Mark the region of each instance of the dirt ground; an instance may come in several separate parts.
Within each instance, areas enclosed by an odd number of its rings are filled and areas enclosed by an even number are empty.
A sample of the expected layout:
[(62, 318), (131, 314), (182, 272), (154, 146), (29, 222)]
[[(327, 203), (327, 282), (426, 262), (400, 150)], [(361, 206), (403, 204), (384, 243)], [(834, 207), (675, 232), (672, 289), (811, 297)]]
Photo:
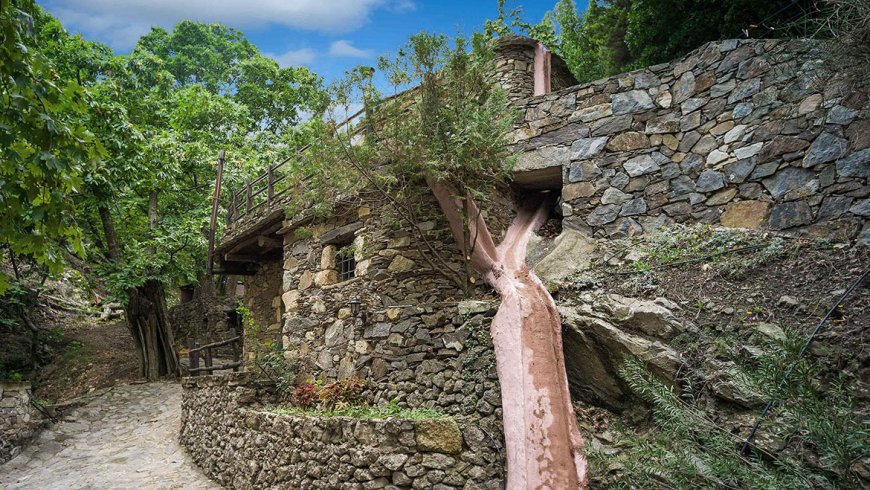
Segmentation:
[[(737, 341), (745, 339), (759, 323), (771, 323), (809, 335), (829, 309), (870, 264), (870, 249), (866, 247), (844, 247), (819, 241), (787, 240), (779, 252), (769, 257), (757, 257), (758, 251), (731, 254), (670, 267), (656, 268), (655, 259), (648, 260), (652, 270), (642, 274), (603, 274), (601, 287), (610, 292), (650, 299), (663, 296), (679, 304), (683, 310), (676, 312), (683, 319), (701, 327), (736, 336)], [(870, 280), (865, 280), (833, 313), (816, 338), (814, 355), (826, 354), (832, 368), (845, 367), (844, 354), (851, 358), (853, 368), (860, 366), (861, 374), (856, 379), (870, 380)], [(825, 345), (832, 348), (832, 352), (822, 352)], [(870, 398), (869, 392), (861, 394)]]
[[(574, 278), (572, 286), (581, 291), (591, 289), (651, 300), (663, 296), (681, 307), (672, 311), (681, 323), (694, 328), (672, 339), (669, 344), (681, 355), (680, 390), (692, 394), (696, 403), (712, 421), (736, 434), (745, 435), (761, 408), (746, 409), (708, 395), (712, 362), (726, 362), (741, 358), (743, 347), (758, 345), (760, 325), (769, 324), (792, 332), (802, 345), (830, 309), (870, 265), (870, 248), (766, 233), (719, 231), (700, 228), (672, 229), (660, 237), (650, 236), (609, 242), (586, 276)], [(854, 416), (865, 421), (870, 417), (870, 278), (866, 278), (833, 312), (809, 348), (808, 358), (820, 365), (818, 384), (823, 388), (838, 379), (851, 392)], [(604, 455), (595, 462), (599, 487), (616, 486), (622, 466), (613, 459), (628, 449), (623, 443), (625, 434), (645, 435), (655, 424), (642, 403), (619, 415), (581, 403), (576, 408), (584, 434), (589, 434), (589, 444)], [(769, 419), (758, 435), (761, 439), (776, 434)], [(864, 475), (864, 466), (849, 468), (856, 474)], [(558, 294), (569, 296), (576, 293), (569, 289)], [(797, 454), (789, 446), (786, 454)]]
[(49, 404), (58, 403), (79, 397), (94, 390), (119, 384), (124, 384), (139, 380), (138, 371), (133, 342), (123, 319), (101, 320), (94, 317), (79, 316), (74, 314), (53, 311), (42, 322), (51, 321), (57, 338), (50, 343), (56, 354), (52, 361), (41, 369), (35, 383), (35, 398)]

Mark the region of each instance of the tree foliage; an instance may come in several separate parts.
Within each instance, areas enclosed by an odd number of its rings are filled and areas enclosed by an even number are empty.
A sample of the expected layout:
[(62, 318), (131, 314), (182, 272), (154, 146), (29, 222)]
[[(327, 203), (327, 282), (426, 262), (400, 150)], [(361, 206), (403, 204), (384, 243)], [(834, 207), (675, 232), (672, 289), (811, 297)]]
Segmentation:
[[(231, 188), (284, 157), (322, 132), (325, 94), (320, 77), (301, 67), (283, 68), (265, 56), (238, 31), (225, 26), (182, 21), (171, 32), (157, 27), (144, 36), (129, 55), (115, 55), (108, 47), (66, 32), (60, 22), (30, 1), (0, 2), (2, 107), (0, 111), (0, 232), (14, 255), (33, 258), (57, 274), (65, 264), (83, 271), (96, 287), (143, 315), (140, 326), (156, 318), (166, 324), (164, 287), (191, 283), (202, 272), (217, 153), (222, 149), (233, 149), (225, 174), (225, 185)], [(165, 324), (161, 350), (171, 353), (171, 329)], [(146, 341), (149, 335), (133, 329), (134, 338)], [(9, 282), (0, 278), (0, 291)]]
[[(81, 233), (73, 219), (73, 196), (81, 190), (85, 177), (97, 159), (104, 154), (104, 149), (84, 122), (83, 117), (87, 112), (86, 93), (76, 81), (62, 77), (46, 55), (37, 48), (37, 27), (33, 16), (39, 10), (30, 0), (0, 2), (0, 143), (0, 235), (15, 254), (32, 257), (55, 272), (60, 270), (62, 261), (54, 242), (59, 239), (81, 253)], [(0, 295), (8, 284), (7, 278), (0, 273)]]
[(587, 12), (579, 13), (574, 0), (560, 0), (539, 24), (529, 24), (521, 20), (521, 11), (513, 14), (513, 25), (546, 44), (564, 59), (579, 81), (588, 81), (630, 70), (672, 60), (698, 47), (708, 41), (730, 38), (779, 36), (788, 33), (793, 22), (804, 17), (817, 15), (815, 3), (807, 0), (590, 0)]
[[(123, 298), (123, 291), (154, 279), (170, 285), (191, 282), (201, 270), (216, 156), (220, 149), (234, 148), (225, 177), (229, 188), (254, 174), (316, 135), (322, 126), (315, 117), (324, 110), (325, 93), (320, 78), (303, 67), (282, 68), (261, 54), (240, 32), (222, 25), (182, 21), (171, 32), (157, 27), (139, 41), (131, 54), (117, 57), (107, 47), (67, 33), (56, 19), (40, 11), (37, 17), (40, 45), (63, 79), (76, 80), (83, 90), (88, 105), (79, 118), (106, 150), (82, 178), (85, 188), (75, 200), (77, 220), (83, 227), (89, 262), (96, 263), (100, 278), (116, 296)], [(115, 223), (124, 260), (111, 260), (106, 237), (97, 211), (107, 207)], [(156, 219), (149, 220), (149, 200), (156, 199)], [(315, 116), (300, 126), (302, 116)]]

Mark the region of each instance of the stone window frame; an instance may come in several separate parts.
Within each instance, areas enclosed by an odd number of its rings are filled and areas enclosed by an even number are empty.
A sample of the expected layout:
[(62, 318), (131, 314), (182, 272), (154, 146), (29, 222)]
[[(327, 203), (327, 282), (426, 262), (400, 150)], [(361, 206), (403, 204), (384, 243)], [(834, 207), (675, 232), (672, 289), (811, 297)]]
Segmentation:
[(342, 244), (335, 244), (336, 249), (335, 258), (335, 268), (338, 273), (338, 282), (344, 282), (352, 279), (357, 276), (355, 274), (356, 265), (354, 245), (354, 241), (352, 240)]
[[(322, 247), (319, 267), (319, 271), (315, 277), (315, 284), (322, 287), (345, 285), (356, 280), (365, 274), (365, 264), (360, 265), (363, 260), (361, 251), (363, 239), (360, 233), (363, 228), (363, 224), (360, 220), (346, 225), (337, 227), (323, 234), (320, 238), (320, 243)], [(346, 247), (353, 247), (352, 263), (353, 267), (352, 275), (340, 275), (342, 265), (337, 251)], [(364, 267), (361, 274), (360, 267)]]

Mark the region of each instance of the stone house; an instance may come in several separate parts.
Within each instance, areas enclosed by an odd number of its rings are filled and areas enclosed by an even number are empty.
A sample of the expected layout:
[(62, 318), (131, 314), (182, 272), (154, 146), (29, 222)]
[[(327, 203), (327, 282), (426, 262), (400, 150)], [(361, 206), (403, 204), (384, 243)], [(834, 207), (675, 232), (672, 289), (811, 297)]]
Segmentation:
[[(553, 189), (562, 193), (554, 215), (564, 233), (555, 240), (555, 248), (573, 246), (577, 234), (602, 239), (635, 235), (675, 223), (706, 223), (729, 227), (759, 228), (870, 244), (870, 109), (867, 80), (849, 80), (844, 73), (824, 70), (821, 45), (811, 41), (733, 40), (709, 43), (679, 60), (578, 85), (560, 60), (529, 38), (505, 38), (499, 51), (497, 79), (523, 114), (512, 135), (518, 159), (513, 178), (518, 189)], [(371, 404), (394, 400), (406, 406), (434, 408), (459, 420), (462, 446), (438, 468), (410, 458), (414, 471), (381, 469), (384, 476), (365, 474), (352, 481), (420, 488), (437, 484), (447, 488), (499, 488), (502, 468), (500, 393), (487, 326), (497, 304), (484, 287), (474, 293), (478, 301), (460, 302), (463, 293), (441, 275), (423, 248), (431, 246), (456, 267), (459, 258), (433, 197), (418, 232), (398, 226), (389, 206), (355, 196), (344, 198), (325, 222), (306, 212), (286, 218), (280, 196), (238, 212), (215, 250), (230, 293), (236, 295), (251, 311), (263, 341), (277, 342), (302, 376), (326, 380), (360, 377), (371, 382), (365, 396)], [(617, 345), (613, 342), (594, 346), (565, 343), (572, 389), (594, 394), (593, 399), (618, 402), (618, 387), (582, 385), (610, 368), (585, 358)], [(200, 413), (196, 403), (212, 404), (216, 393), (228, 393), (228, 406), (237, 406), (236, 397), (250, 398), (231, 382), (189, 381), (194, 394), (186, 397), (186, 413)], [(289, 476), (276, 477), (277, 467), (269, 469), (269, 478), (331, 488), (327, 475), (310, 475), (293, 463)], [(658, 333), (630, 335), (631, 349), (667, 351)], [(213, 451), (203, 446), (199, 435), (187, 435), (201, 465), (223, 465)], [(496, 235), (505, 228), (511, 204), (491, 208), (487, 220)], [(554, 275), (564, 277), (574, 264), (543, 258)], [(330, 429), (317, 422), (317, 438), (337, 433), (358, 435), (346, 426)], [(242, 431), (248, 419), (215, 422)], [(255, 477), (241, 469), (225, 477), (244, 475), (249, 486)], [(677, 361), (661, 357), (663, 371)], [(305, 431), (293, 425), (293, 438)], [(419, 480), (438, 473), (438, 481)], [(209, 432), (205, 425), (190, 433)]]
[[(820, 46), (810, 41), (728, 41), (709, 44), (677, 61), (577, 86), (561, 59), (548, 53), (531, 39), (515, 36), (501, 42), (497, 78), (524, 114), (513, 135), (519, 160), (514, 173), (518, 187), (561, 189), (560, 215), (565, 227), (598, 237), (633, 235), (675, 222), (717, 223), (726, 226), (772, 229), (868, 240), (870, 157), (866, 87), (854, 91), (840, 75), (819, 69)], [(230, 277), (259, 324), (311, 375), (332, 379), (354, 376), (390, 380), (394, 384), (414, 379), (418, 363), (456, 358), (466, 337), (446, 309), (433, 306), (461, 297), (455, 287), (438, 275), (421, 251), (420, 237), (408, 230), (395, 228), (388, 207), (348, 197), (329, 220), (313, 224), (309, 213), (285, 218), (280, 199), (231, 223), (216, 252), (224, 267), (249, 269), (251, 275)], [(419, 227), (446, 258), (457, 258), (433, 199), (430, 218)], [(366, 317), (352, 317), (351, 310), (357, 299)], [(432, 370), (445, 377), (455, 375), (438, 367)]]

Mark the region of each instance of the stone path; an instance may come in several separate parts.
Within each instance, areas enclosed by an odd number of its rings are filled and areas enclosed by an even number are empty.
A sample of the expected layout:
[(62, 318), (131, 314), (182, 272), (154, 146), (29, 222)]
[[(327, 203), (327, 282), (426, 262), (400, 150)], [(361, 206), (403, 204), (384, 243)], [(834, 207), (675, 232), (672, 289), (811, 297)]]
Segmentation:
[(87, 405), (74, 410), (65, 417), (63, 421), (43, 431), (35, 442), (15, 458), (0, 467), (0, 488), (7, 489), (216, 489), (220, 487), (204, 476), (178, 444), (178, 433), (180, 421), (181, 388), (178, 383), (150, 383), (146, 384), (117, 386), (95, 399)]

